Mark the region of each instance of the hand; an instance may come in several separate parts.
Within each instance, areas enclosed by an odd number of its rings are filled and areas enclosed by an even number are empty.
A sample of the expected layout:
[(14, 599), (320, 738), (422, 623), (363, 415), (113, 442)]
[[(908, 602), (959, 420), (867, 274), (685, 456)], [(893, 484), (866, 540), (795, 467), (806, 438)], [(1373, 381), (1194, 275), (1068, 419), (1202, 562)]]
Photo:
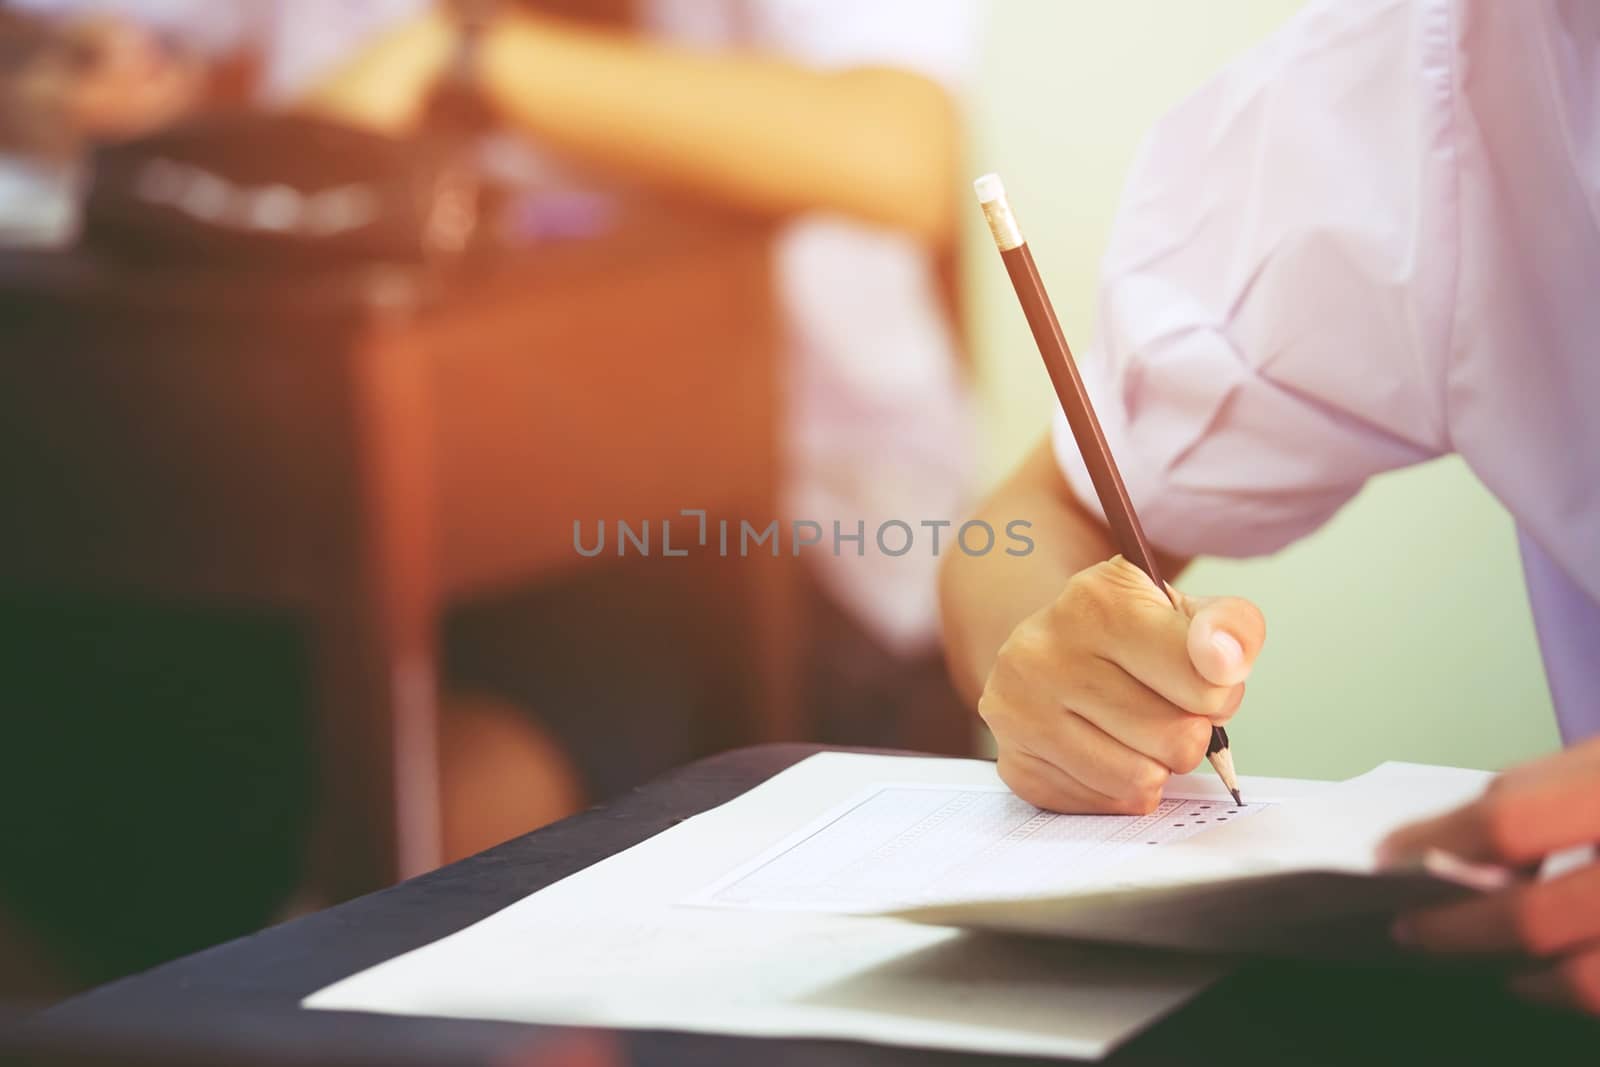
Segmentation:
[(979, 712), (996, 736), (1001, 777), (1019, 797), (1042, 808), (1065, 812), (1143, 814), (1155, 809), (1169, 775), (1191, 771), (1205, 758), (1213, 725), (1228, 722), (1243, 699), (1244, 684), (1264, 640), (1266, 624), (1259, 610), (1247, 601), (1229, 598), (1198, 600), (1176, 592), (1179, 609), (1135, 566), (1119, 557), (1075, 574), (1055, 601), (1022, 622), (1001, 649), (979, 703)]
[[(1405, 916), (1395, 927), (1398, 940), (1424, 951), (1453, 954), (1515, 954), (1525, 958), (1529, 969), (1512, 980), (1513, 988), (1529, 998), (1558, 1002), (1600, 1015), (1600, 862), (1591, 861), (1546, 881), (1522, 880), (1505, 890)], [(1498, 778), (1478, 801), (1447, 815), (1399, 830), (1379, 848), (1383, 862), (1400, 863), (1433, 848), (1464, 859), (1528, 869), (1553, 852), (1600, 842), (1600, 741), (1599, 737), (1557, 755), (1513, 769)]]
[(391, 134), (407, 134), (421, 122), (428, 99), (446, 71), (456, 48), (456, 26), (446, 13), (434, 8), (386, 33), (310, 90), (298, 104), (304, 110), (353, 125)]
[(69, 35), (88, 60), (73, 79), (66, 95), (67, 120), (78, 133), (110, 139), (131, 138), (169, 123), (197, 103), (202, 81), (198, 64), (167, 52), (155, 38), (139, 27), (110, 18), (97, 18), (72, 26)]

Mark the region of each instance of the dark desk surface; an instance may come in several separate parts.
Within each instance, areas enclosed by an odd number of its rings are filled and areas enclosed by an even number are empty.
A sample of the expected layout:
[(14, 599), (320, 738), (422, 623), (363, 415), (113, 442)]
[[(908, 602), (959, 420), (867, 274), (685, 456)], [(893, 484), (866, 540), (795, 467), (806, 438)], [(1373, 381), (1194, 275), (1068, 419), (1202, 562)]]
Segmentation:
[[(582, 868), (737, 795), (818, 749), (807, 745), (773, 745), (734, 751), (693, 764), (611, 803), (419, 878), (180, 960), (66, 1001), (31, 1020), (24, 1038), (29, 1047), (116, 1061), (129, 1056), (143, 1062), (470, 1064), (497, 1060), (508, 1047), (526, 1047), (536, 1028), (511, 1024), (300, 1011), (298, 1000), (337, 979), (442, 937)], [(1118, 1051), (1109, 1064), (1464, 1064), (1600, 1064), (1600, 1027), (1586, 1020), (1550, 1014), (1509, 1002), (1486, 979), (1282, 964), (1245, 967)], [(617, 1037), (625, 1062), (639, 1064), (888, 1065), (977, 1063), (981, 1058), (842, 1042), (783, 1041), (635, 1032)], [(107, 872), (108, 906), (114, 906), (115, 872)]]

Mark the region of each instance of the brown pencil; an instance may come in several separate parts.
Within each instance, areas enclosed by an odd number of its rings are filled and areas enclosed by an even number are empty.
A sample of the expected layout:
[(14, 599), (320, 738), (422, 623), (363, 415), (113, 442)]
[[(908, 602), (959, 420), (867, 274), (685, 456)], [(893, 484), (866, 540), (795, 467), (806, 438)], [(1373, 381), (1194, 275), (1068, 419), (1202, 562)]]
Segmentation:
[[(1025, 315), (1120, 552), (1149, 576), (1159, 589), (1172, 595), (1160, 572), (1088, 396), (1028, 246), (1022, 236), (998, 176), (991, 173), (975, 180), (974, 187), (988, 224)], [(1214, 725), (1207, 757), (1236, 802), (1242, 803), (1225, 728)]]

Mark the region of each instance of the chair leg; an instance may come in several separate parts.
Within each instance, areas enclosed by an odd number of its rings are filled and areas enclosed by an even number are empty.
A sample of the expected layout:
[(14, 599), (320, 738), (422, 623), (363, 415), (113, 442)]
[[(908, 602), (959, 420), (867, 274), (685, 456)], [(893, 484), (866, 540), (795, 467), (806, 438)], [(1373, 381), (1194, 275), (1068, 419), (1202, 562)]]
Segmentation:
[(317, 869), (330, 876), (336, 897), (363, 891), (427, 871), (440, 863), (440, 808), (438, 752), (437, 603), (433, 569), (435, 506), (432, 396), (424, 351), (403, 323), (379, 323), (349, 348), (347, 386), (350, 391), (352, 504), (342, 556), (331, 569), (321, 602), (318, 641), (322, 679), (324, 824)]

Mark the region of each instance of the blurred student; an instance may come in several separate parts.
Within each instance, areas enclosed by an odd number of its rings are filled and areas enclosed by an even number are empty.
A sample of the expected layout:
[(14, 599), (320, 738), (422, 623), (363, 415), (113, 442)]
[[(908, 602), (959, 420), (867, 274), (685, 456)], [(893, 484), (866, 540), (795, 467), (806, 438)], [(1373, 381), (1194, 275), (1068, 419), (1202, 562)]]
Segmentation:
[[(0, 40), (10, 61), (0, 65), (0, 234), (11, 206), (24, 218), (39, 213), (38, 191), (21, 185), (31, 163), (74, 155), (86, 142), (123, 140), (153, 131), (238, 89), (238, 70), (250, 66), (249, 53), (263, 43), (251, 35), (271, 13), (269, 6), (163, 0), (122, 0), (110, 3), (63, 0), (22, 0), (10, 11), (0, 11)], [(574, 812), (583, 793), (562, 747), (523, 714), (479, 693), (453, 695), (441, 724), (444, 854), (448, 860), (471, 854), (520, 833)], [(299, 31), (268, 51), (272, 77), (285, 78), (278, 68), (325, 44), (307, 21), (290, 22), (295, 5), (286, 4), (280, 16)]]
[[(812, 653), (817, 670), (849, 671), (866, 694), (852, 701), (848, 681), (814, 702), (848, 710), (831, 739), (893, 744), (935, 712), (945, 673), (938, 659), (936, 558), (922, 547), (895, 558), (875, 550), (872, 531), (891, 518), (911, 525), (955, 519), (970, 500), (975, 446), (972, 410), (938, 267), (955, 240), (956, 180), (961, 144), (958, 101), (976, 55), (977, 17), (970, 0), (648, 0), (636, 6), (643, 35), (602, 32), (500, 5), (475, 53), (470, 78), (509, 125), (544, 146), (618, 174), (788, 220), (776, 244), (776, 285), (789, 340), (786, 392), (787, 515), (819, 523), (824, 541), (809, 557), (826, 603), (849, 636)], [(454, 64), (460, 30), (442, 7), (396, 0), (367, 7), (421, 11), (357, 50), (352, 63), (292, 74), (301, 105), (362, 124), (403, 132), (419, 123), (428, 94)], [(834, 541), (835, 522), (847, 538), (864, 529), (866, 542)]]
[[(790, 220), (778, 244), (776, 278), (790, 339), (788, 512), (849, 534), (893, 516), (909, 523), (954, 518), (965, 502), (972, 454), (969, 400), (936, 267), (953, 238), (959, 127), (956, 103), (973, 49), (974, 13), (963, 0), (858, 4), (840, 0), (655, 1), (639, 5), (638, 34), (601, 30), (532, 13), (544, 5), (503, 5), (479, 45), (470, 75), (511, 129), (600, 168)], [(434, 87), (455, 64), (460, 29), (442, 8), (412, 0), (225, 2), (214, 0), (23, 0), (23, 9), (62, 16), (89, 10), (143, 30), (155, 56), (197, 58), (213, 68), (248, 54), (258, 78), (254, 96), (272, 107), (303, 108), (400, 133), (418, 123)], [(574, 739), (559, 725), (555, 740), (499, 707), (476, 702), (445, 716), (443, 740), (447, 851), (456, 855), (493, 842), (573, 794), (570, 759), (575, 753), (592, 789), (616, 788), (588, 773), (628, 743), (609, 722)], [(861, 639), (833, 646), (867, 654), (848, 665), (886, 697), (918, 690), (904, 678), (943, 683), (936, 640), (934, 560), (923, 552), (896, 559), (847, 547), (837, 556), (819, 553), (817, 582)], [(568, 3), (569, 13), (618, 5)], [(919, 700), (902, 699), (906, 715), (924, 711)]]
[(122, 20), (92, 17), (56, 21), (0, 8), (0, 246), (57, 246), (69, 239), (73, 226), (78, 155), (85, 140), (130, 137), (162, 125), (192, 107), (200, 91), (197, 67), (167, 54), (152, 35)]
[[(648, 0), (635, 6), (635, 33), (620, 33), (536, 14), (534, 5), (497, 4), (470, 56), (466, 77), (509, 127), (542, 147), (610, 173), (785, 220), (775, 251), (775, 285), (787, 335), (784, 512), (820, 524), (825, 541), (810, 555), (818, 615), (803, 652), (815, 736), (836, 742), (960, 747), (965, 736), (937, 643), (937, 559), (927, 550), (890, 558), (869, 542), (880, 523), (954, 520), (970, 500), (975, 446), (972, 407), (940, 272), (955, 238), (956, 185), (961, 143), (959, 99), (975, 57), (977, 17), (970, 0)], [(448, 76), (459, 78), (462, 29), (445, 6), (404, 0), (344, 4), (352, 30), (343, 38), (319, 11), (301, 18), (317, 49), (285, 49), (286, 64), (266, 63), (267, 84), (302, 108), (399, 134), (417, 128), (433, 90)], [(581, 766), (594, 767), (595, 723), (566, 725)], [(866, 530), (864, 550), (832, 538), (836, 526), (846, 536)], [(617, 749), (609, 723), (600, 725), (607, 753)], [(279, 4), (287, 28), (293, 4)]]
[[(466, 75), (508, 126), (540, 145), (618, 175), (789, 220), (777, 243), (774, 273), (789, 343), (785, 397), (786, 514), (820, 524), (825, 540), (807, 555), (826, 610), (853, 640), (830, 645), (874, 690), (863, 706), (905, 703), (888, 716), (915, 720), (931, 689), (945, 686), (937, 635), (937, 559), (922, 547), (896, 558), (876, 550), (872, 533), (889, 518), (911, 525), (952, 520), (971, 502), (975, 447), (972, 403), (953, 328), (945, 267), (954, 241), (961, 96), (975, 53), (978, 18), (972, 0), (645, 0), (635, 5), (635, 34), (538, 14), (547, 5), (575, 15), (618, 5), (571, 0), (562, 4), (471, 4), (491, 13)], [(82, 7), (121, 13), (214, 57), (251, 47), (258, 57), (260, 99), (398, 133), (418, 127), (435, 88), (458, 71), (462, 29), (450, 5), (415, 0), (277, 1), (253, 4), (190, 0), (24, 0), (24, 7), (57, 11)], [(870, 726), (849, 740), (893, 742)]]
[[(1267, 554), (1319, 528), (1375, 473), (1458, 452), (1515, 517), (1548, 678), (1568, 752), (1505, 775), (1478, 805), (1395, 838), (1391, 855), (1433, 845), (1520, 867), (1560, 848), (1600, 843), (1600, 426), (1592, 412), (1600, 397), (1600, 312), (1592, 280), (1600, 276), (1600, 5), (1373, 0), (1314, 4), (1158, 123), (1134, 167), (1104, 263), (1098, 340), (1082, 369), (1150, 538), (1165, 550), (1168, 575), (1193, 556)], [(1061, 811), (1142, 812), (1153, 807), (1169, 774), (1191, 771), (1204, 757), (1210, 725), (1232, 717), (1266, 633), (1261, 612), (1246, 600), (1181, 598), (1181, 612), (1115, 551), (1071, 437), (1063, 421), (982, 508), (993, 521), (1029, 516), (1040, 550), (1025, 559), (949, 557), (943, 578), (948, 649), (960, 682), (996, 735), (1001, 775), (1027, 801)], [(1524, 952), (1530, 959), (1525, 988), (1600, 1012), (1600, 863), (1416, 917), (1402, 927), (1419, 947), (1442, 952)]]
[(6, 57), (0, 64), (0, 149), (33, 151), (48, 155), (62, 149), (60, 138), (92, 137), (110, 139), (137, 135), (166, 123), (195, 105), (200, 84), (195, 67), (166, 53), (150, 32), (120, 19), (88, 16), (56, 23), (13, 11), (0, 10), (0, 40)]
[[(974, 421), (939, 267), (955, 238), (956, 182), (961, 145), (959, 98), (974, 61), (978, 21), (972, 0), (644, 0), (636, 6), (639, 33), (620, 33), (538, 14), (539, 4), (472, 5), (496, 12), (475, 50), (470, 78), (507, 124), (543, 146), (617, 174), (790, 220), (777, 243), (776, 282), (790, 340), (787, 512), (831, 530), (836, 519), (847, 536), (865, 526), (869, 550), (818, 551), (818, 580), (884, 650), (902, 657), (937, 652), (936, 563), (929, 551), (894, 558), (871, 550), (872, 533), (883, 520), (952, 520), (971, 501)], [(261, 99), (397, 133), (417, 128), (434, 89), (454, 70), (462, 31), (449, 6), (417, 0), (276, 1), (252, 4), (188, 0), (22, 0), (24, 8), (118, 12), (216, 57), (248, 45), (258, 51)], [(559, 4), (569, 14), (616, 5)]]

